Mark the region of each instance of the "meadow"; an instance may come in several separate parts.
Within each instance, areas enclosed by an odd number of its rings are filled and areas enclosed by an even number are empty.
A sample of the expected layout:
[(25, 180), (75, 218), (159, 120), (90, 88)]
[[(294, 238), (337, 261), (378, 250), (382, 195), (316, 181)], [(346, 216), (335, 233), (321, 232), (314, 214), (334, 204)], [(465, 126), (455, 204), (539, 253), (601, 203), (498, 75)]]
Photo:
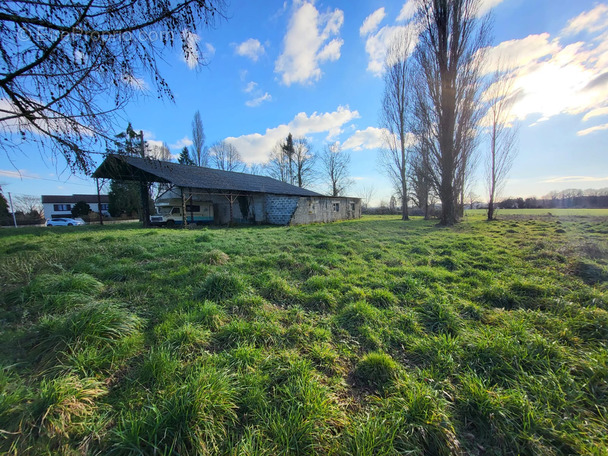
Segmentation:
[(435, 221), (401, 221), (396, 217), (371, 217), (333, 224), (287, 227), (208, 228), (187, 230), (145, 229), (130, 225), (0, 230), (0, 454), (358, 455), (527, 455), (608, 454), (608, 215), (606, 213), (553, 214), (499, 215), (503, 219), (489, 223), (474, 211), (454, 228), (438, 228)]

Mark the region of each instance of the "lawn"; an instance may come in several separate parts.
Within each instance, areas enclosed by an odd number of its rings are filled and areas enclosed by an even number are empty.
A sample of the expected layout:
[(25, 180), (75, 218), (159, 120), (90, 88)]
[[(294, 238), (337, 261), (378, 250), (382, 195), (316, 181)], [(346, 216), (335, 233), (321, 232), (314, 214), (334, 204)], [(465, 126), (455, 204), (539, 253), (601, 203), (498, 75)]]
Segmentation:
[(360, 455), (527, 454), (533, 455), (608, 454), (608, 216), (585, 213), (580, 216), (553, 214), (485, 223), (482, 214), (469, 214), (464, 222), (448, 230), (419, 219), (403, 222), (394, 217), (373, 217), (326, 225), (179, 230), (143, 229), (129, 225), (0, 230), (0, 392), (0, 454), (83, 454)]

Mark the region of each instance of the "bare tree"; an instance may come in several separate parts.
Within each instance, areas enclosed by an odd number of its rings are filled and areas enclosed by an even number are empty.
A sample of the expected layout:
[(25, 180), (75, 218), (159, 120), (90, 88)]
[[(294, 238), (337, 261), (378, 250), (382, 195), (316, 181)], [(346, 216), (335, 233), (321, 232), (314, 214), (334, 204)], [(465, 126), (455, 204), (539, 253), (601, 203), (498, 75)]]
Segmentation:
[(482, 88), (482, 77), (481, 66), (484, 55), (483, 49), (488, 45), (490, 32), (489, 21), (478, 17), (480, 0), (419, 0), (418, 16), (421, 21), (422, 30), (414, 55), (417, 66), (415, 118), (418, 130), (425, 133), (419, 136), (426, 141), (425, 147), (429, 150), (429, 174), (442, 202), (441, 223), (445, 225), (454, 224), (458, 218), (457, 210), (458, 200), (462, 198), (467, 176), (474, 162), (472, 156), (476, 148), (477, 130), (482, 114), (480, 99)]
[(149, 157), (164, 161), (171, 161), (172, 155), (168, 146), (167, 143), (164, 142), (160, 145), (153, 144), (149, 142), (145, 142), (145, 148), (146, 156)]
[(489, 197), (487, 217), (489, 221), (494, 220), (495, 204), (496, 200), (505, 184), (506, 178), (513, 164), (517, 152), (516, 147), (516, 140), (517, 130), (511, 123), (511, 110), (513, 103), (513, 79), (505, 76), (504, 72), (500, 69), (495, 72), (492, 85), (485, 93), (489, 106), (486, 118), (489, 130), (489, 153), (486, 158), (486, 174)]
[(195, 165), (203, 167), (208, 166), (209, 151), (204, 146), (206, 137), (205, 135), (202, 121), (200, 111), (196, 111), (192, 123), (192, 159)]
[(429, 171), (429, 157), (428, 151), (425, 147), (425, 141), (418, 141), (411, 157), (409, 173), (410, 191), (410, 197), (419, 208), (423, 211), (425, 220), (430, 219), (430, 207), (434, 194), (434, 189), (431, 177)]
[(36, 214), (40, 215), (43, 208), (40, 197), (31, 195), (18, 195), (13, 198), (14, 203), (15, 211), (19, 211), (26, 215), (31, 214)]
[(308, 142), (305, 138), (298, 138), (293, 141), (293, 156), (292, 160), (295, 173), (295, 182), (300, 188), (307, 187), (315, 180), (315, 166), (316, 156), (312, 153), (310, 144)]
[(331, 196), (343, 196), (345, 191), (351, 186), (353, 181), (350, 177), (350, 154), (342, 149), (338, 143), (325, 146), (324, 150), (320, 157), (321, 161), (321, 173), (325, 182), (327, 182)]
[(264, 166), (264, 172), (269, 176), (282, 182), (290, 183), (290, 176), (289, 159), (283, 150), (282, 143), (278, 142), (271, 152), (269, 161)]
[(374, 196), (376, 192), (376, 188), (372, 185), (368, 185), (370, 186), (363, 186), (359, 191), (359, 197), (360, 197), (362, 201), (362, 205), (363, 209), (368, 209)]
[(245, 165), (241, 158), (240, 154), (235, 146), (225, 141), (221, 141), (214, 144), (210, 149), (209, 155), (214, 168), (227, 171), (242, 172), (245, 170)]
[(194, 34), (202, 24), (209, 27), (218, 17), (224, 17), (224, 0), (184, 0), (151, 2), (103, 0), (78, 2), (63, 0), (11, 0), (0, 2), (0, 129), (4, 138), (0, 145), (6, 154), (19, 149), (23, 141), (38, 143), (42, 149), (52, 145), (51, 153), (62, 155), (72, 168), (88, 171), (92, 165), (89, 152), (102, 141), (112, 141), (118, 117), (115, 112), (122, 109), (134, 95), (146, 89), (148, 84), (144, 77), (155, 87), (159, 97), (174, 99), (168, 84), (159, 71), (157, 64), (165, 48), (180, 44), (189, 63), (194, 66), (204, 62)]
[(253, 163), (246, 165), (245, 172), (249, 174), (256, 175), (262, 175), (264, 170), (262, 165), (261, 165), (257, 163)]
[(403, 32), (397, 36), (388, 49), (385, 66), (384, 81), (385, 86), (382, 106), (381, 123), (386, 130), (385, 141), (386, 148), (382, 150), (380, 157), (382, 166), (392, 182), (401, 202), (402, 220), (409, 220), (408, 207), (408, 173), (411, 142), (408, 124), (411, 116), (411, 64), (409, 58), (412, 40), (410, 32)]

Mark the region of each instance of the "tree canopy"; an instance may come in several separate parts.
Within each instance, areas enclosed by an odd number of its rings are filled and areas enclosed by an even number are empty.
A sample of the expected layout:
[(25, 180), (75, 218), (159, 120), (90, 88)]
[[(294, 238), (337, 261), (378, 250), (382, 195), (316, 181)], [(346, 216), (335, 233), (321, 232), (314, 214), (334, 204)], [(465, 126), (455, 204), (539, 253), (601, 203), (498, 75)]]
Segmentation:
[(53, 153), (62, 155), (73, 169), (90, 170), (91, 164), (90, 151), (99, 148), (99, 142), (112, 140), (111, 133), (116, 125), (115, 111), (123, 109), (132, 96), (146, 87), (145, 76), (154, 85), (159, 97), (173, 99), (170, 88), (156, 64), (166, 48), (180, 45), (188, 62), (194, 65), (205, 63), (194, 34), (202, 26), (212, 26), (218, 17), (224, 17), (224, 0), (162, 0), (158, 1), (130, 0), (119, 2), (113, 0), (79, 1), (57, 0), (4, 0), (0, 5), (0, 130), (4, 139), (1, 146), (7, 155), (25, 141), (51, 146)]

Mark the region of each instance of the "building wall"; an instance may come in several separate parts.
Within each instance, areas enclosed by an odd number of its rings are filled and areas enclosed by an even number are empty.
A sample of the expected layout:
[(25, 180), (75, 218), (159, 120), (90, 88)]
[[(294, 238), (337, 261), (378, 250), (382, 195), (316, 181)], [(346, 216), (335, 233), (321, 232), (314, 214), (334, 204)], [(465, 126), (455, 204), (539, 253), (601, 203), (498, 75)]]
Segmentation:
[(294, 225), (313, 223), (327, 223), (342, 220), (361, 218), (361, 202), (359, 198), (336, 197), (300, 197), (298, 200), (298, 205), (291, 218), (289, 224)]
[[(342, 220), (361, 218), (361, 204), (359, 198), (334, 197), (307, 197), (265, 194), (246, 195), (248, 203), (248, 214), (242, 214), (240, 201), (236, 199), (232, 203), (233, 223), (267, 223), (275, 225), (298, 225), (312, 223), (327, 223)], [(204, 201), (213, 203), (214, 211), (214, 224), (230, 224), (230, 200), (225, 196), (217, 194), (193, 194), (192, 196), (194, 202)]]
[[(63, 217), (68, 218), (72, 218), (71, 210), (74, 207), (75, 203), (68, 203), (56, 202), (54, 203), (43, 203), (44, 216), (46, 219), (57, 218), (61, 218)], [(98, 213), (98, 203), (88, 203), (90, 208), (93, 212)], [(70, 209), (68, 210), (54, 210), (55, 205), (67, 205)], [(104, 216), (109, 216), (108, 210), (103, 210)], [(107, 207), (107, 203), (102, 203), (102, 207), (105, 204)]]
[(274, 195), (265, 195), (265, 204), (266, 222), (277, 225), (288, 225), (290, 222), (294, 213), (297, 209), (300, 197), (296, 196)]

